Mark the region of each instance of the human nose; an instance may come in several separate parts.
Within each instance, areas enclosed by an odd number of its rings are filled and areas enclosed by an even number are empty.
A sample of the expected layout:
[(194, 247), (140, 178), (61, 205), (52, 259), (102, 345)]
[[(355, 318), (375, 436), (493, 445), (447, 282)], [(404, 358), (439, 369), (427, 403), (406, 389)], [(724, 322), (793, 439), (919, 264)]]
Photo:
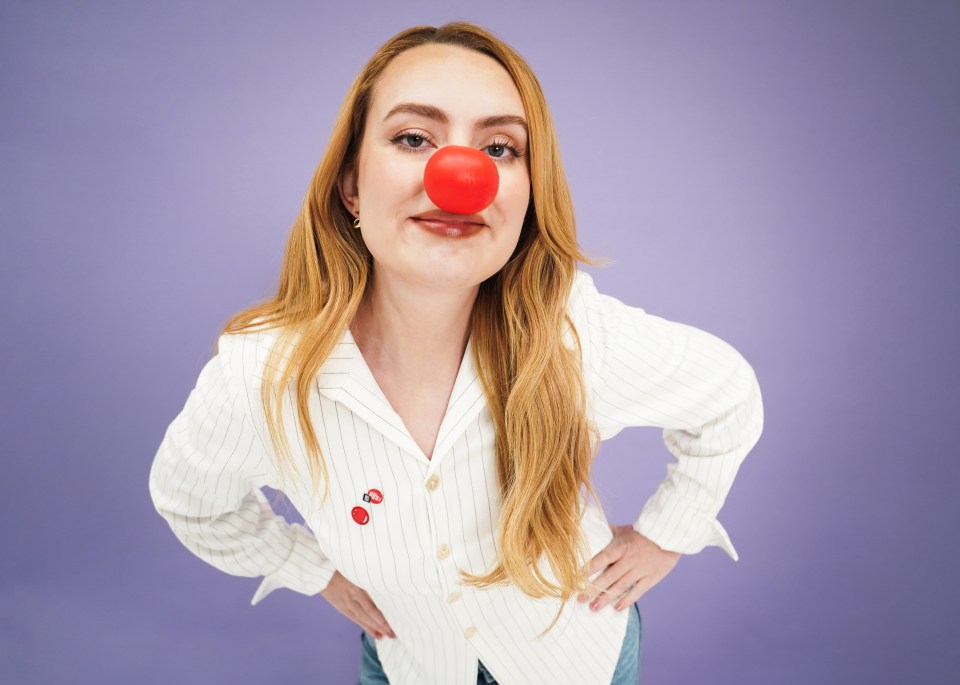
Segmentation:
[(499, 188), (499, 174), (495, 164), (487, 154), (470, 147), (449, 145), (441, 148), (431, 155), (424, 169), (424, 187), (428, 196), (441, 210), (458, 214), (477, 214), (491, 204), (495, 198)]

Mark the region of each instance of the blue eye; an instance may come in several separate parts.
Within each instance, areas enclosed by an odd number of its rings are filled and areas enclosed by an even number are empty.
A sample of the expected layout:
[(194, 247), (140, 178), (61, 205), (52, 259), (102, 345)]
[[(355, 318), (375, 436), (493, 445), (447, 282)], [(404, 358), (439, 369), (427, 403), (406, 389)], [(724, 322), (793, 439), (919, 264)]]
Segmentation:
[(398, 137), (398, 139), (407, 139), (407, 143), (411, 140), (416, 140), (419, 144), (411, 144), (408, 146), (417, 149), (422, 147), (422, 143), (426, 142), (426, 139), (421, 136), (414, 134), (404, 134)]
[(496, 161), (500, 161), (509, 162), (523, 156), (523, 153), (505, 140), (495, 140), (493, 143), (484, 148), (491, 157)]
[(399, 133), (389, 140), (403, 150), (412, 151), (426, 149), (423, 144), (429, 142), (429, 138), (425, 135), (419, 132), (412, 132), (407, 131)]
[[(389, 140), (400, 149), (406, 152), (416, 152), (425, 151), (429, 148), (424, 144), (430, 142), (429, 136), (421, 132), (403, 131)], [(509, 163), (523, 156), (523, 151), (509, 144), (508, 140), (496, 140), (484, 148), (495, 162)], [(508, 150), (510, 155), (504, 156)]]

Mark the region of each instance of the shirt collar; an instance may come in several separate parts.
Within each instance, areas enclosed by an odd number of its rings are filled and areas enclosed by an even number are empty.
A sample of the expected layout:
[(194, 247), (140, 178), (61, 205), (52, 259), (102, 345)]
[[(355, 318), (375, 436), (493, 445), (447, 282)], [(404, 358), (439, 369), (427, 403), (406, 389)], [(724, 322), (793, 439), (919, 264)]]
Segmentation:
[(318, 391), (329, 399), (344, 405), (404, 451), (425, 462), (431, 462), (433, 469), (453, 444), (463, 433), (472, 419), (486, 406), (482, 385), (473, 360), (473, 336), (471, 332), (454, 384), (433, 451), (432, 459), (428, 459), (411, 435), (403, 421), (390, 404), (372, 373), (348, 328), (317, 374)]

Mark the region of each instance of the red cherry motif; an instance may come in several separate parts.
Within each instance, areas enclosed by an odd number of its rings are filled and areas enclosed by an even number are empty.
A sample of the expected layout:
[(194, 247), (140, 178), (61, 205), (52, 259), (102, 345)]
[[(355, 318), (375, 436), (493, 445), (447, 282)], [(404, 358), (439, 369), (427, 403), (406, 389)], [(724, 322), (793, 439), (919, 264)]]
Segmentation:
[[(352, 510), (351, 514), (354, 521), (361, 525), (366, 525), (370, 520), (370, 516), (366, 509), (360, 506), (355, 506)], [(362, 496), (363, 501), (369, 503), (378, 504), (383, 501), (383, 496), (382, 492), (376, 489), (371, 489)]]
[(352, 510), (352, 517), (355, 522), (361, 525), (366, 525), (369, 521), (369, 514), (364, 508), (359, 506), (355, 506)]
[(444, 211), (459, 214), (473, 214), (479, 212), (491, 204), (495, 198), (499, 187), (499, 176), (496, 165), (489, 156), (480, 151), (470, 147), (449, 145), (441, 148), (431, 155), (424, 170), (424, 188), (431, 201)]

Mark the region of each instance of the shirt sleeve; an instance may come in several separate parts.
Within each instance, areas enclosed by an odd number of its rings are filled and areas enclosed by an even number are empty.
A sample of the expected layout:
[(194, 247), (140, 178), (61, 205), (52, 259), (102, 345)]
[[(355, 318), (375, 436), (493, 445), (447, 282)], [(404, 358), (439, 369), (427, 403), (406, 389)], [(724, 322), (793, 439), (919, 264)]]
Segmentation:
[(708, 545), (719, 546), (735, 561), (739, 558), (729, 536), (716, 517), (725, 500), (742, 461), (760, 438), (763, 424), (763, 408), (759, 386), (753, 369), (731, 345), (711, 334), (685, 324), (669, 321), (598, 292), (589, 274), (580, 271), (570, 298), (575, 322), (579, 319), (578, 332), (585, 341), (584, 369), (593, 415), (603, 439), (608, 439), (627, 426), (662, 426), (665, 445), (676, 460), (667, 466), (667, 476), (644, 506), (632, 527), (664, 549), (688, 554), (698, 552)]
[(240, 576), (265, 576), (250, 604), (256, 604), (274, 589), (284, 587), (310, 596), (325, 589), (336, 568), (322, 552), (315, 536), (302, 524), (290, 524), (274, 512), (261, 487), (272, 484), (272, 466), (262, 440), (245, 408), (246, 396), (236, 390), (224, 350), (225, 340), (222, 336), (218, 354), (205, 364), (182, 410), (167, 428), (149, 474), (149, 489), (156, 511), (167, 521), (176, 537), (195, 555), (224, 572)]

